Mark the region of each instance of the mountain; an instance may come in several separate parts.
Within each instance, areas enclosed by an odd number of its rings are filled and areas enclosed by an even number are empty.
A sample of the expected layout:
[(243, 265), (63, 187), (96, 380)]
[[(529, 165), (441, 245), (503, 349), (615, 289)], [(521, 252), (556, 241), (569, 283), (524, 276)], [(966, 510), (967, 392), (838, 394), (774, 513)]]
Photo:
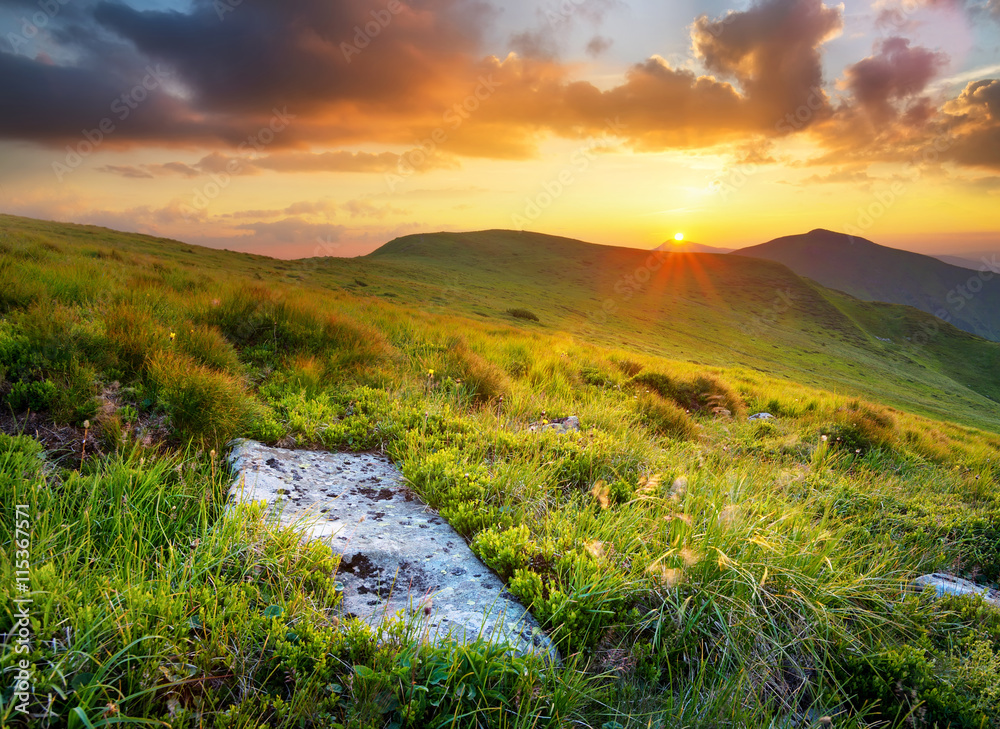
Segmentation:
[[(40, 283), (23, 278), (15, 266), (29, 240), (41, 247), (30, 255), (47, 256), (72, 272), (92, 269), (95, 261), (111, 261), (142, 281), (156, 275), (180, 290), (200, 291), (202, 272), (213, 271), (261, 285), (294, 286), (304, 295), (335, 296), (373, 322), (385, 316), (425, 319), (428, 314), (453, 322), (453, 336), (460, 337), (467, 326), (485, 326), (502, 341), (516, 327), (535, 334), (548, 346), (570, 350), (580, 341), (686, 362), (693, 372), (723, 366), (737, 382), (781, 381), (876, 400), (906, 411), (1000, 432), (1000, 346), (959, 330), (915, 308), (859, 300), (803, 278), (778, 262), (731, 255), (667, 253), (599, 245), (537, 233), (497, 230), (464, 233), (431, 233), (397, 238), (366, 257), (285, 261), (84, 226), (58, 224), (0, 215), (0, 262), (0, 312), (35, 300)], [(66, 300), (96, 301), (98, 281), (74, 272), (73, 284), (58, 290)], [(511, 315), (519, 308), (537, 315), (537, 323)]]
[(671, 239), (666, 241), (656, 248), (666, 252), (729, 254), (735, 249), (716, 247), (689, 241), (676, 241)]
[(911, 306), (933, 315), (967, 332), (995, 341), (1000, 341), (1000, 275), (1000, 269), (976, 271), (949, 264), (933, 257), (882, 246), (865, 239), (819, 229), (806, 234), (782, 237), (760, 245), (742, 249), (731, 255), (770, 260), (784, 264), (797, 273), (830, 288), (845, 292), (864, 301), (877, 301)]
[(457, 313), (490, 321), (517, 322), (505, 312), (511, 309), (529, 309), (541, 319), (535, 327), (610, 346), (636, 350), (700, 364), (744, 368), (812, 386), (864, 395), (916, 412), (982, 424), (999, 422), (1000, 383), (994, 375), (1000, 368), (1000, 346), (960, 330), (914, 308), (860, 300), (805, 279), (778, 262), (731, 255), (658, 252), (598, 245), (530, 232), (493, 230), (467, 233), (436, 233), (400, 237), (365, 257), (354, 259), (318, 259), (312, 276), (315, 282), (381, 297), (432, 313)]
[(985, 253), (979, 255), (977, 258), (968, 253), (965, 257), (944, 254), (940, 255), (935, 255), (932, 257), (951, 265), (976, 271), (980, 271), (992, 269), (997, 267), (997, 262), (1000, 258), (997, 254), (991, 254)]

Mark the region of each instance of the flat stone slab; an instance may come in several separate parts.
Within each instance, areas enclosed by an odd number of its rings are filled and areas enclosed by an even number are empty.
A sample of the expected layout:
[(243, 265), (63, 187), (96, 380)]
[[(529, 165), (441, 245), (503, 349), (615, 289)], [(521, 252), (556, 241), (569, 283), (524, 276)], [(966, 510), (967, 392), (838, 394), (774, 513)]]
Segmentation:
[(296, 526), (307, 538), (320, 539), (342, 556), (337, 579), (344, 584), (342, 608), (346, 617), (355, 616), (377, 628), (400, 609), (420, 622), (420, 630), (432, 638), (470, 642), (480, 638), (509, 644), (515, 654), (533, 653), (558, 663), (559, 653), (532, 616), (505, 588), (501, 580), (474, 555), (462, 537), (406, 485), (400, 472), (382, 454), (297, 451), (269, 447), (253, 441), (239, 441), (229, 458), (238, 476), (230, 490), (231, 501), (245, 503), (262, 501), (268, 504), (283, 524)]
[(957, 596), (980, 596), (988, 603), (1000, 607), (1000, 591), (987, 587), (944, 573), (935, 573), (917, 577), (912, 583), (919, 588), (931, 587), (940, 596), (952, 595)]

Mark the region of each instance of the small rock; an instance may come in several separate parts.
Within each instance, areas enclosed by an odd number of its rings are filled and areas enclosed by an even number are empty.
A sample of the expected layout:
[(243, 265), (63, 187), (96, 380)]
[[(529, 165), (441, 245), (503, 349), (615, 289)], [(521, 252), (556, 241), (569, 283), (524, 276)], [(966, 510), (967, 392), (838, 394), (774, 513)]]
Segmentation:
[(755, 420), (768, 420), (776, 418), (772, 414), (765, 412), (761, 412), (750, 416), (748, 419), (752, 421)]
[(553, 431), (559, 433), (566, 433), (580, 430), (580, 422), (578, 417), (574, 415), (566, 418), (558, 419), (546, 422), (537, 422), (529, 424), (528, 430), (532, 432)]
[(984, 586), (950, 575), (942, 573), (934, 573), (917, 577), (913, 582), (914, 586), (922, 589), (928, 587), (933, 588), (939, 597), (946, 596), (982, 596), (987, 603), (1000, 607), (1000, 591)]

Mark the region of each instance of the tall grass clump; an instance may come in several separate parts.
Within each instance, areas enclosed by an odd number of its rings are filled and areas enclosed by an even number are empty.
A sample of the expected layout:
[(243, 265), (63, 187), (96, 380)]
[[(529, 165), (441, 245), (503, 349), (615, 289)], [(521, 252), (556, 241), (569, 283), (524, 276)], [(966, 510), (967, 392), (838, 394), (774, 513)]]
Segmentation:
[(208, 368), (183, 355), (172, 353), (165, 353), (150, 359), (148, 366), (150, 386), (158, 404), (169, 414), (172, 425), (183, 439), (215, 445), (223, 444), (239, 434), (249, 429), (259, 409), (241, 382), (232, 376)]
[(689, 378), (684, 378), (651, 371), (638, 373), (631, 381), (634, 385), (654, 391), (663, 397), (673, 400), (676, 404), (692, 413), (711, 414), (726, 410), (735, 417), (745, 414), (746, 406), (741, 396), (726, 382), (713, 375), (702, 374)]
[(508, 377), (501, 367), (472, 350), (464, 341), (457, 341), (449, 347), (446, 357), (447, 374), (460, 383), (462, 391), (467, 392), (474, 403), (482, 404), (499, 399), (508, 393), (510, 385)]
[(834, 446), (858, 453), (865, 453), (875, 448), (893, 449), (897, 443), (896, 420), (887, 409), (857, 400), (853, 400), (836, 410), (834, 422), (823, 427), (820, 432), (826, 435)]
[(642, 422), (660, 435), (681, 439), (691, 439), (697, 436), (697, 426), (686, 411), (672, 401), (662, 397), (658, 393), (644, 392), (637, 397), (636, 408)]

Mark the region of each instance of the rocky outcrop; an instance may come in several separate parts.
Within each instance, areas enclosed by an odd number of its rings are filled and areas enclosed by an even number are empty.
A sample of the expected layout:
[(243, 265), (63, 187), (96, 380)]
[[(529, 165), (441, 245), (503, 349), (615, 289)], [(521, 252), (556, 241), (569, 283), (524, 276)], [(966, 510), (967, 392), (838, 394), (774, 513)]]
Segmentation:
[(477, 559), (460, 535), (406, 486), (399, 471), (383, 455), (296, 451), (273, 448), (251, 441), (241, 441), (234, 449), (230, 459), (239, 476), (230, 491), (233, 502), (265, 501), (283, 524), (293, 525), (309, 538), (321, 539), (342, 556), (337, 579), (344, 584), (342, 608), (346, 617), (355, 616), (376, 627), (401, 610), (428, 639), (451, 639), (466, 643), (480, 638), (507, 643), (516, 654), (535, 653), (557, 662), (559, 653), (528, 611), (507, 592), (501, 580)]
[(950, 575), (942, 573), (935, 573), (917, 577), (912, 583), (919, 589), (932, 588), (940, 596), (980, 596), (988, 603), (1000, 607), (1000, 591), (984, 586)]

